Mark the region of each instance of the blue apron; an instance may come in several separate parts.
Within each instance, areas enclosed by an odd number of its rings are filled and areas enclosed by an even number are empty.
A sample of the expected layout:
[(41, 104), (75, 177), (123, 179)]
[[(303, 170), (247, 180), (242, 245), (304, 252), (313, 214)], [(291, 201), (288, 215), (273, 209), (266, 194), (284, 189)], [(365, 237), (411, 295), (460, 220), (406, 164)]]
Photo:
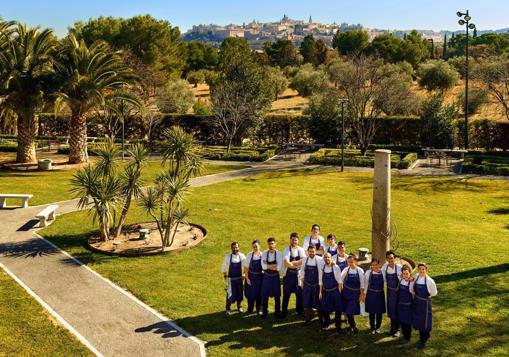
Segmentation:
[[(310, 307), (315, 309), (319, 307), (319, 283), (318, 266), (307, 266), (308, 258), (306, 258), (306, 262), (304, 267), (305, 271), (303, 293), (303, 307), (308, 308)], [(316, 263), (318, 263), (318, 261), (315, 257)]]
[(385, 298), (384, 289), (384, 284), (383, 273), (377, 274), (371, 272), (367, 288), (365, 304), (365, 308), (366, 312), (371, 313), (377, 314), (386, 312)]
[(337, 246), (334, 250), (329, 247), (328, 246), (326, 252), (331, 254), (331, 257), (335, 258), (333, 257), (338, 254), (338, 251)]
[(396, 264), (394, 268), (395, 272), (390, 274), (386, 272), (387, 296), (387, 314), (390, 319), (396, 319), (397, 317), (396, 310), (397, 312), (398, 296), (398, 290), (399, 280), (397, 274), (397, 267)]
[(330, 272), (325, 273), (325, 266), (323, 269), (322, 284), (323, 282), (323, 289), (321, 305), (322, 309), (325, 313), (336, 312), (341, 312), (342, 306), (341, 295), (338, 286), (338, 282), (335, 277), (333, 270)]
[(343, 312), (350, 315), (360, 315), (360, 305), (359, 301), (360, 293), (360, 278), (359, 274), (350, 274), (350, 268), (348, 268), (343, 284), (343, 295), (342, 293), (343, 301)]
[(255, 260), (253, 255), (252, 255), (249, 266), (249, 270), (248, 275), (252, 285), (245, 284), (245, 295), (248, 300), (255, 300), (261, 297), (261, 288), (263, 276), (262, 272), (261, 259)]
[(342, 271), (348, 267), (348, 263), (347, 259), (343, 260), (345, 261), (339, 262), (337, 258), (339, 258), (339, 253), (336, 259), (336, 263), (339, 267), (341, 271)]
[[(261, 297), (264, 298), (280, 296), (281, 294), (281, 287), (279, 273), (278, 271), (270, 270), (266, 269), (263, 273), (262, 286)], [(277, 264), (276, 256), (277, 252), (274, 252), (274, 260), (270, 261), (270, 254), (271, 253), (267, 252), (267, 265), (273, 264)]]
[[(293, 293), (297, 294), (299, 290), (298, 281), (298, 275), (299, 269), (290, 269), (288, 268), (284, 277), (283, 278), (283, 295), (289, 295)], [(291, 246), (290, 249), (290, 255), (289, 262), (297, 261), (301, 259), (299, 250), (297, 250), (298, 254), (297, 257), (293, 257), (291, 253)]]
[(427, 286), (426, 281), (427, 278), (425, 276), (424, 284), (418, 284), (416, 279), (414, 286), (414, 290), (415, 294), (413, 302), (412, 320), (413, 328), (422, 331), (431, 331), (432, 327), (432, 305)]
[(228, 273), (228, 277), (231, 282), (231, 287), (232, 295), (227, 299), (230, 303), (243, 301), (242, 265), (240, 261), (237, 263), (232, 263), (232, 258), (233, 254), (230, 254), (230, 260)]
[(412, 295), (410, 292), (409, 286), (402, 285), (399, 282), (396, 294), (397, 302), (396, 307), (396, 311), (398, 322), (410, 325), (412, 322), (412, 304), (413, 300)]

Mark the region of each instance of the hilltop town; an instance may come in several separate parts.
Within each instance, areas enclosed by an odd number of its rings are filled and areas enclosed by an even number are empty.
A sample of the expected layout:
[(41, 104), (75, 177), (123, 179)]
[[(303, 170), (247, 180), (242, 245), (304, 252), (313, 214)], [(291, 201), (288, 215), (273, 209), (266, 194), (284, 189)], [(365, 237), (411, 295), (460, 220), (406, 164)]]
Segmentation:
[[(267, 22), (263, 23), (255, 20), (241, 25), (233, 24), (229, 24), (224, 26), (212, 24), (206, 25), (202, 24), (194, 26), (183, 35), (184, 40), (190, 41), (195, 40), (217, 47), (218, 47), (225, 38), (230, 37), (245, 38), (253, 49), (262, 48), (265, 42), (273, 42), (280, 38), (284, 38), (290, 40), (297, 46), (302, 42), (305, 36), (312, 35), (317, 39), (322, 39), (328, 46), (332, 46), (332, 42), (334, 35), (337, 31), (343, 32), (345, 31), (362, 29), (367, 31), (370, 41), (380, 34), (391, 33), (396, 36), (403, 38), (408, 31), (401, 30), (375, 29), (364, 28), (361, 24), (338, 23), (326, 24), (314, 22), (311, 16), (306, 20), (299, 20), (291, 19), (285, 14), (281, 20), (276, 22)], [(419, 30), (419, 33), (425, 38), (432, 40), (436, 43), (443, 42), (444, 31), (438, 32), (430, 30)]]

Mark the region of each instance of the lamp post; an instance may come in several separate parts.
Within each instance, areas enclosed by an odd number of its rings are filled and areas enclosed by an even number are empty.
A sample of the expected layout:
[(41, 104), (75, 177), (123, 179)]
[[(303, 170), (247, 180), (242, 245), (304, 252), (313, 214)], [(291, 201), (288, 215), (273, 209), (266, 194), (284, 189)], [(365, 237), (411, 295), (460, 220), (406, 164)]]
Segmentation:
[(349, 100), (345, 98), (340, 98), (339, 100), (341, 104), (341, 172), (345, 171), (344, 170), (344, 138), (345, 140), (344, 132), (345, 128), (344, 121), (344, 103)]
[(464, 106), (465, 122), (464, 133), (465, 139), (464, 143), (465, 149), (468, 149), (468, 94), (469, 72), (469, 29), (473, 30), (477, 29), (474, 23), (470, 23), (471, 18), (467, 9), (465, 13), (459, 11), (455, 14), (461, 19), (457, 22), (462, 26), (465, 25), (466, 31), (466, 40), (465, 55), (466, 59), (465, 78), (465, 102)]

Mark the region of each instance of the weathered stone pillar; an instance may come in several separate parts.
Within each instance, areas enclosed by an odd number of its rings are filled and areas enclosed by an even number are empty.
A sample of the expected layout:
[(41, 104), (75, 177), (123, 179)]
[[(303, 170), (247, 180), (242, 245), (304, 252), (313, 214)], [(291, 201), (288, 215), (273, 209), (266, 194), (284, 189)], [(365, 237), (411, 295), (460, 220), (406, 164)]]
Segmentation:
[(373, 193), (372, 218), (372, 257), (380, 260), (382, 265), (385, 261), (385, 252), (390, 249), (390, 238), (391, 220), (390, 216), (391, 186), (391, 150), (376, 150), (375, 153), (374, 178)]

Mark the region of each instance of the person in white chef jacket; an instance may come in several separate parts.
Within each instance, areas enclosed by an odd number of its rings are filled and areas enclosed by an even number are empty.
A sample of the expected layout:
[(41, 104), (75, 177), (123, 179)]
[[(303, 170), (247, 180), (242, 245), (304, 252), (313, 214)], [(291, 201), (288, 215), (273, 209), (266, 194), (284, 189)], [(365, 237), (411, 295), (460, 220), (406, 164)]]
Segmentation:
[(243, 294), (243, 277), (244, 279), (243, 266), (246, 258), (244, 254), (240, 252), (238, 242), (231, 242), (231, 252), (225, 256), (221, 269), (226, 285), (226, 315), (227, 317), (231, 315), (231, 304), (236, 303), (239, 312), (243, 312), (242, 306)]
[(343, 270), (341, 274), (341, 286), (343, 302), (343, 312), (346, 314), (348, 323), (350, 328), (353, 333), (358, 333), (358, 329), (355, 320), (355, 315), (360, 315), (360, 303), (365, 301), (365, 286), (364, 273), (363, 269), (357, 266), (357, 258), (354, 254), (350, 254), (348, 258), (348, 267)]

